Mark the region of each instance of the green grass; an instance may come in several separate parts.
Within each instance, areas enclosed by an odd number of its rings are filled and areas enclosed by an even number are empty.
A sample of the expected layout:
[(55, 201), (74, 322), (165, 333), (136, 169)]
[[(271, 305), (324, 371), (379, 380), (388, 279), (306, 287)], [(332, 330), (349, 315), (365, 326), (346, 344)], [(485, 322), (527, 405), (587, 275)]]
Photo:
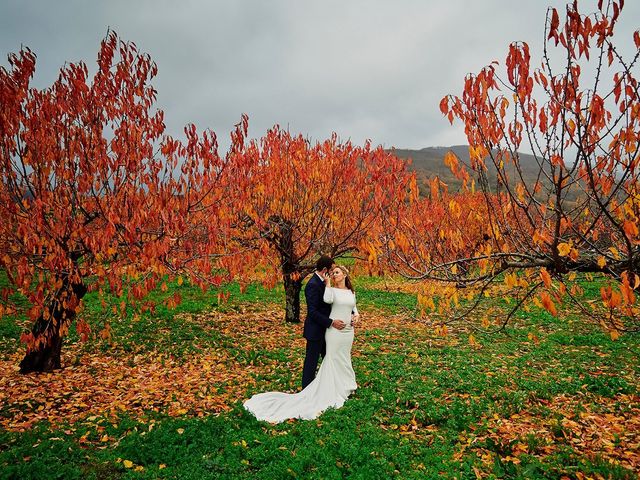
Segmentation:
[[(127, 305), (125, 313), (120, 313), (118, 308), (123, 299), (114, 296), (107, 292), (101, 295), (97, 292), (88, 293), (83, 300), (85, 308), (81, 315), (91, 327), (92, 332), (98, 333), (109, 323), (113, 337), (108, 341), (101, 341), (98, 336), (88, 346), (88, 350), (94, 348), (96, 343), (104, 350), (112, 350), (115, 346), (127, 352), (151, 349), (157, 349), (182, 355), (215, 344), (221, 339), (214, 329), (189, 321), (189, 315), (212, 311), (225, 312), (237, 311), (247, 304), (279, 303), (284, 305), (284, 291), (281, 286), (270, 290), (264, 288), (258, 284), (249, 284), (243, 291), (237, 283), (229, 284), (217, 289), (213, 288), (203, 291), (199, 288), (185, 283), (179, 287), (175, 281), (168, 283), (168, 290), (164, 292), (159, 288), (149, 294), (144, 300), (155, 304), (153, 311), (142, 311)], [(0, 353), (12, 352), (21, 347), (19, 340), (21, 334), (29, 330), (30, 324), (25, 315), (12, 316), (6, 315), (0, 318)], [(182, 298), (181, 302), (176, 308), (168, 308), (163, 302), (177, 291)], [(73, 326), (68, 335), (68, 342), (77, 343), (79, 338)], [(0, 289), (8, 286), (6, 275), (2, 274), (0, 278)], [(228, 300), (218, 301), (218, 293), (228, 294)], [(26, 302), (22, 297), (18, 303), (24, 306)], [(118, 309), (117, 313), (112, 312), (114, 307)], [(106, 303), (103, 307), (101, 299)]]
[[(576, 473), (615, 479), (636, 479), (636, 474), (597, 455), (585, 454), (562, 435), (571, 436), (552, 401), (563, 396), (579, 400), (572, 408), (597, 412), (616, 407), (619, 414), (632, 406), (615, 404), (619, 395), (637, 395), (640, 372), (638, 336), (624, 335), (617, 341), (572, 315), (557, 319), (535, 309), (527, 315), (525, 327), (507, 329), (504, 335), (475, 334), (481, 349), (468, 345), (468, 331), (460, 329), (444, 340), (413, 322), (359, 331), (354, 348), (354, 366), (360, 389), (341, 409), (326, 411), (317, 421), (290, 421), (275, 426), (259, 421), (243, 410), (239, 397), (230, 412), (196, 418), (187, 415), (175, 418), (151, 411), (142, 418), (121, 417), (118, 421), (81, 422), (53, 428), (43, 422), (27, 432), (0, 431), (0, 479), (72, 478), (93, 479), (162, 478), (191, 479), (300, 478), (334, 479), (442, 478), (475, 479), (477, 468), (490, 478), (575, 478)], [(155, 292), (156, 302), (179, 289), (184, 302), (172, 311), (161, 306), (132, 322), (133, 311), (112, 323), (114, 343), (96, 341), (85, 344), (84, 351), (109, 350), (121, 355), (152, 350), (169, 353), (186, 361), (203, 348), (225, 348), (242, 367), (273, 362), (282, 367), (256, 375), (258, 382), (247, 391), (247, 396), (270, 387), (295, 388), (300, 372), (285, 366), (304, 352), (288, 347), (269, 348), (237, 343), (205, 320), (194, 318), (209, 311), (236, 313), (274, 303), (284, 305), (282, 287), (270, 291), (253, 284), (242, 294), (236, 284), (224, 288), (233, 292), (229, 301), (218, 306), (217, 291), (202, 293), (199, 289), (172, 284), (167, 293)], [(533, 455), (545, 447), (544, 441), (534, 435), (513, 440), (494, 438), (494, 418), (508, 419), (515, 415), (550, 416), (558, 448), (547, 456)], [(360, 311), (375, 310), (391, 316), (415, 310), (414, 296), (378, 290), (365, 280), (357, 282)], [(95, 330), (103, 324), (115, 299), (108, 299), (109, 308), (103, 312), (96, 295), (88, 296), (86, 315)], [(20, 332), (2, 320), (3, 348), (11, 350)], [(518, 456), (519, 463), (509, 462), (519, 443), (525, 443), (530, 453)], [(527, 340), (529, 330), (542, 326), (538, 345)], [(480, 461), (482, 453), (493, 455), (490, 466)], [(106, 434), (110, 440), (101, 444), (97, 439)], [(82, 442), (85, 433), (92, 442)], [(126, 469), (125, 460), (134, 464)]]

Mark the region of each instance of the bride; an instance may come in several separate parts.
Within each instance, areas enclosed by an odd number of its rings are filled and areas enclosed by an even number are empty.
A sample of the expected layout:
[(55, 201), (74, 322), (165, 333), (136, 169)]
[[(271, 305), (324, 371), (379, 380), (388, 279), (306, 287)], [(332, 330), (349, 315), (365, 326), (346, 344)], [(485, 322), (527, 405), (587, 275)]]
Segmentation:
[[(355, 295), (347, 268), (335, 265), (325, 279), (324, 302), (332, 305), (330, 319), (350, 319), (342, 331), (332, 327), (327, 328), (325, 335), (326, 352), (319, 370), (314, 380), (300, 392), (293, 394), (278, 392), (268, 392), (255, 395), (244, 403), (244, 407), (260, 420), (278, 423), (291, 418), (308, 419), (317, 418), (327, 407), (340, 408), (351, 393), (356, 390), (357, 386), (351, 360), (351, 349), (354, 337), (353, 325), (357, 323), (359, 316), (356, 306)], [(331, 277), (335, 286), (331, 287)]]

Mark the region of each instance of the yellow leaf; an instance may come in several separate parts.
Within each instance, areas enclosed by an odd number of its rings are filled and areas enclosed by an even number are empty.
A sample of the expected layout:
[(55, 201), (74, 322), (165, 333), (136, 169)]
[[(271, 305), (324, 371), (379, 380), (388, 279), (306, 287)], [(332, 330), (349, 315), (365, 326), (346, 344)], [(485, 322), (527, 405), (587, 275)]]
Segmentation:
[(144, 469), (144, 467), (140, 465), (139, 465), (137, 466), (136, 466), (134, 470), (140, 472), (138, 471), (143, 471)]
[(180, 287), (183, 283), (183, 279), (182, 276), (179, 276), (177, 280), (178, 287), (179, 285)]
[(123, 463), (126, 469), (127, 467), (128, 469), (133, 467), (133, 462), (129, 460), (124, 460)]
[(570, 252), (571, 251), (571, 247), (569, 244), (565, 243), (560, 243), (558, 246), (558, 252), (561, 257), (567, 256)]
[(180, 428), (176, 430), (178, 434), (182, 435), (183, 434), (185, 430), (182, 428)]
[(600, 268), (604, 268), (606, 265), (606, 260), (604, 256), (600, 256), (598, 259), (597, 263)]
[(618, 331), (614, 329), (613, 329), (609, 332), (612, 340), (615, 341), (620, 337), (620, 335)]
[(507, 288), (512, 288), (517, 282), (517, 280), (515, 274), (506, 274), (504, 280)]
[(445, 154), (444, 159), (444, 164), (448, 167), (454, 172), (457, 171), (458, 165), (458, 161), (457, 157), (452, 151), (449, 151)]
[(159, 467), (159, 469), (163, 469), (167, 467), (166, 466), (165, 464), (160, 464)]

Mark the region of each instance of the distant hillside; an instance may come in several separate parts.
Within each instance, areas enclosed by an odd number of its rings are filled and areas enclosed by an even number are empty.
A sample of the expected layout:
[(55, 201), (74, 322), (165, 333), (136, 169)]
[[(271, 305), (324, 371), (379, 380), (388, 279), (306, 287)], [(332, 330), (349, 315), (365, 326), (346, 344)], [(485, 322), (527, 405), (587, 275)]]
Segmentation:
[[(426, 191), (426, 181), (436, 176), (449, 186), (449, 191), (454, 192), (458, 190), (461, 186), (461, 182), (453, 176), (450, 170), (444, 163), (444, 156), (451, 149), (465, 165), (469, 166), (469, 154), (467, 145), (456, 145), (449, 147), (427, 147), (419, 150), (401, 149), (394, 149), (392, 150), (399, 158), (412, 158), (412, 169), (416, 171), (422, 184), (421, 191)], [(535, 184), (539, 171), (538, 165), (535, 159), (532, 155), (524, 154), (520, 154), (520, 162), (525, 182), (529, 185)], [(490, 181), (492, 185), (495, 185), (495, 180), (496, 172), (492, 167), (490, 159), (487, 163)]]

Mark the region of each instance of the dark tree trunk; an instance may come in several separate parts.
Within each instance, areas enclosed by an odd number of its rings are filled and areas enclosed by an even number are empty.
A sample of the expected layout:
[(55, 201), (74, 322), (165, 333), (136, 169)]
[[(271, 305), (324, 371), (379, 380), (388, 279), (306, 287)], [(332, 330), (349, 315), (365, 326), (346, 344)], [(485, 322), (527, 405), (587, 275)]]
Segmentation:
[(295, 254), (295, 247), (293, 239), (293, 227), (290, 221), (275, 216), (270, 218), (270, 221), (274, 227), (271, 240), (279, 252), (285, 292), (285, 321), (292, 323), (300, 323), (300, 294), (302, 283), (302, 278), (299, 270), (299, 262)]
[[(20, 364), (20, 373), (25, 374), (33, 372), (50, 372), (61, 367), (61, 351), (63, 340), (60, 330), (62, 325), (73, 321), (76, 315), (75, 308), (78, 303), (87, 292), (87, 288), (83, 283), (71, 284), (65, 277), (61, 291), (61, 295), (52, 302), (48, 309), (49, 317), (47, 321), (42, 315), (36, 320), (31, 332), (36, 339), (44, 336), (47, 341), (36, 346), (28, 351)], [(66, 309), (62, 306), (65, 299)]]
[(300, 293), (302, 284), (302, 280), (294, 280), (289, 273), (284, 275), (284, 285), (286, 306), (285, 313), (285, 321), (292, 323), (300, 323)]

